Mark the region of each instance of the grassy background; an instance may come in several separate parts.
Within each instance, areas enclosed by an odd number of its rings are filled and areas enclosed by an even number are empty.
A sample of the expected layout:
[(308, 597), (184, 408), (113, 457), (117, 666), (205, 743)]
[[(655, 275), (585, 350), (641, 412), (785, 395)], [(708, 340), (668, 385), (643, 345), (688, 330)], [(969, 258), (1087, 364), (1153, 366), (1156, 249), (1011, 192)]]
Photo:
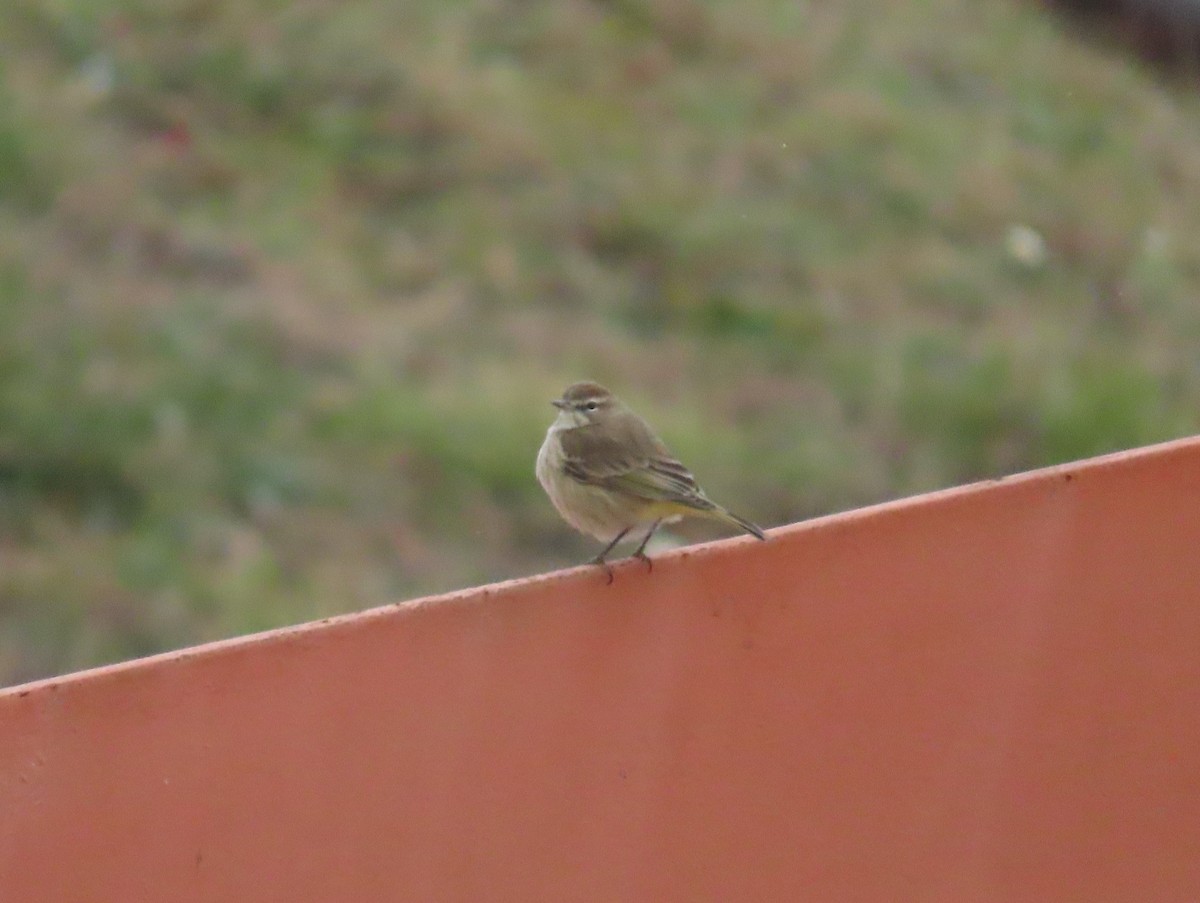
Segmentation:
[(1200, 415), (1200, 102), (1113, 48), (1086, 41), (1033, 5), (952, 0), (847, 2), (648, 0), (367, 4), (312, 0), (7, 0), (0, 12), (0, 682), (11, 682), (181, 645), (577, 562), (594, 550), (560, 523), (532, 477), (532, 464), (559, 389), (584, 375), (610, 384), (650, 418), (714, 496), (765, 525), (1194, 432)]

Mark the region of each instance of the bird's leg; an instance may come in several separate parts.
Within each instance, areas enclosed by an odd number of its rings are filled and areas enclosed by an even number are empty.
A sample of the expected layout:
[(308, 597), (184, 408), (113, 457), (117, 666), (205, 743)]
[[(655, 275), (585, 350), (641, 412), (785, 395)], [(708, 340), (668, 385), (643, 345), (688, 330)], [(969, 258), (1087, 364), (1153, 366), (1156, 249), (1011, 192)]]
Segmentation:
[(624, 537), (629, 531), (629, 527), (618, 533), (608, 545), (588, 563), (600, 565), (605, 571), (610, 585), (613, 581), (613, 572), (611, 566), (606, 563), (606, 557), (612, 550)]
[(653, 563), (649, 556), (645, 554), (645, 548), (653, 534), (661, 523), (661, 519), (655, 521), (635, 551), (632, 556), (643, 560), (647, 565), (649, 571), (653, 570)]

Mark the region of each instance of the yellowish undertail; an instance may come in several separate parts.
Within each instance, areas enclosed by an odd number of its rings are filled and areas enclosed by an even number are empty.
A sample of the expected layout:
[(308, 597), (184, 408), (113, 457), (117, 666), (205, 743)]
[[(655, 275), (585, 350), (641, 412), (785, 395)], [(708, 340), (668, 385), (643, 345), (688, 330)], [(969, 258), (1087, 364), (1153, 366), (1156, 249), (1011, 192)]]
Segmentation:
[(766, 539), (764, 532), (755, 524), (705, 499), (710, 508), (673, 501), (662, 501), (653, 503), (649, 508), (649, 512), (652, 516), (666, 519), (676, 516), (689, 516), (705, 518), (729, 524), (762, 540)]

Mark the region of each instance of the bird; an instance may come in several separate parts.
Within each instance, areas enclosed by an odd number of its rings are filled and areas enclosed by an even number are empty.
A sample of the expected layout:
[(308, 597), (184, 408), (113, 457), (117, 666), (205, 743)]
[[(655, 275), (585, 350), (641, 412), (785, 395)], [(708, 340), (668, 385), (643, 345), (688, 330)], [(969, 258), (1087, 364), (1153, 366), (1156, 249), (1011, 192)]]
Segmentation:
[(572, 384), (551, 404), (559, 410), (538, 453), (535, 471), (539, 482), (562, 518), (573, 528), (608, 544), (588, 563), (602, 566), (611, 584), (614, 575), (606, 557), (629, 533), (646, 530), (632, 556), (654, 567), (644, 548), (660, 525), (692, 516), (719, 521), (765, 540), (763, 529), (709, 499), (688, 469), (668, 449), (646, 422), (601, 384), (585, 381)]

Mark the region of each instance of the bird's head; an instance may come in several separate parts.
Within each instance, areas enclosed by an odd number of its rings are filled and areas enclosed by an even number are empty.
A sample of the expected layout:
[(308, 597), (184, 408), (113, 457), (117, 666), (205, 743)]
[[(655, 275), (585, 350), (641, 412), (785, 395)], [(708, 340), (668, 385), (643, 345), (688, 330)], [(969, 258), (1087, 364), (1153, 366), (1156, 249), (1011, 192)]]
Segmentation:
[(555, 425), (564, 428), (572, 428), (602, 422), (620, 409), (620, 402), (608, 389), (594, 382), (579, 382), (568, 387), (563, 393), (562, 397), (551, 402), (560, 412)]

